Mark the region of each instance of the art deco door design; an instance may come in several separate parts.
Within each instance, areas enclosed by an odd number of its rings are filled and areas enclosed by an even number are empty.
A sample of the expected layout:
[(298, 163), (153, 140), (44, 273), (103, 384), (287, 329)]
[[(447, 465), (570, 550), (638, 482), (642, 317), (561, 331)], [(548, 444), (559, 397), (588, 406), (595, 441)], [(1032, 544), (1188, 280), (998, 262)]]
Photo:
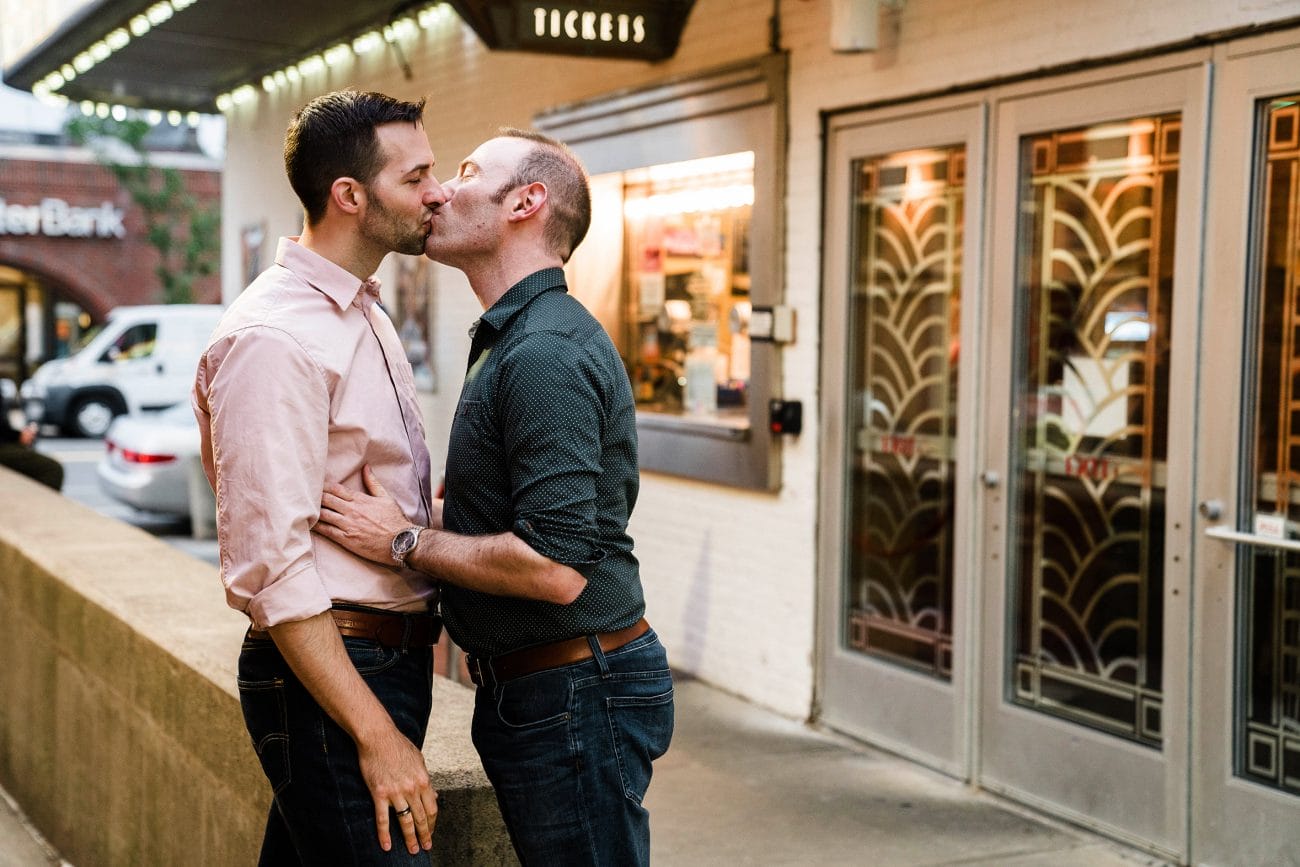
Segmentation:
[[(1300, 517), (1300, 224), (1300, 93), (1263, 103), (1259, 208), (1258, 325), (1253, 490), (1255, 529), (1280, 538), (1293, 537)], [(1239, 776), (1300, 795), (1300, 552), (1263, 546), (1250, 548), (1239, 574), (1237, 722), (1236, 766)]]
[(1016, 377), (1012, 453), (1012, 607), (1007, 697), (1012, 702), (1147, 745), (1161, 744), (1163, 531), (1174, 222), (1181, 124), (1178, 116), (1166, 114), (1022, 137), (1019, 250), (1017, 270)]
[(848, 540), (844, 632), (846, 647), (946, 679), (952, 673), (952, 557), (954, 437), (959, 351), (958, 343), (965, 148), (949, 147), (905, 151), (854, 161), (854, 270), (850, 308), (851, 469), (848, 496)]

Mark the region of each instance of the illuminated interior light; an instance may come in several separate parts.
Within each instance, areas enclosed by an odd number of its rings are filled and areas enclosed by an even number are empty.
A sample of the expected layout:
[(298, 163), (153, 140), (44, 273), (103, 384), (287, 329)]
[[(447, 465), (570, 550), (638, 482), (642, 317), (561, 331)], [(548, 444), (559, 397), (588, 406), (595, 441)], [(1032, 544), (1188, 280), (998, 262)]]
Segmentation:
[(297, 66), (298, 70), (304, 77), (322, 71), (326, 66), (324, 58), (318, 54), (304, 59)]
[(683, 180), (688, 178), (732, 172), (752, 171), (754, 164), (754, 152), (747, 151), (674, 163), (658, 165), (628, 173), (627, 181), (632, 182), (643, 182), (647, 180), (654, 183)]
[(127, 119), (127, 108), (121, 104), (112, 106), (111, 115), (115, 121), (122, 122)]
[(288, 83), (288, 77), (283, 69), (275, 71), (272, 77), (277, 87), (285, 87)]
[(44, 80), (46, 87), (50, 90), (57, 90), (62, 87), (66, 82), (62, 73), (56, 70), (48, 75)]
[(392, 22), (392, 28), (395, 35), (398, 38), (410, 36), (418, 32), (418, 27), (415, 21), (409, 17), (404, 17)]
[(289, 82), (296, 83), (301, 80), (301, 75), (297, 67), (298, 66), (289, 66), (284, 71)]
[(163, 117), (162, 111), (154, 110), (148, 110), (145, 114), (145, 119), (152, 127), (161, 124)]
[(75, 69), (80, 73), (84, 73), (93, 67), (95, 62), (88, 52), (83, 51), (74, 57), (72, 63)]
[(180, 12), (194, 4), (198, 0), (171, 0), (171, 5), (175, 12)]
[(231, 92), (231, 98), (236, 105), (241, 105), (255, 98), (256, 94), (255, 88), (247, 84), (239, 87)]
[(41, 80), (32, 85), (32, 93), (38, 98), (43, 99), (49, 95), (50, 91), (48, 83), (44, 80)]
[(633, 219), (656, 216), (725, 210), (752, 205), (754, 198), (754, 185), (737, 184), (729, 186), (703, 187), (653, 195), (642, 198), (630, 198), (626, 200), (624, 210), (626, 218)]
[(278, 86), (272, 75), (266, 75), (261, 80), (261, 85), (264, 91), (268, 93), (272, 93), (276, 90)]
[(391, 25), (386, 25), (382, 30), (382, 37), (384, 41), (391, 44), (396, 40), (397, 34)]
[(109, 57), (112, 52), (106, 42), (100, 40), (90, 46), (88, 50), (91, 57), (97, 62), (101, 62)]
[(438, 21), (439, 15), (438, 11), (440, 7), (428, 7), (419, 11), (417, 19), (418, 24), (421, 28), (428, 29), (435, 25)]
[(188, 126), (193, 129), (198, 127), (201, 120), (200, 114), (195, 111), (187, 112), (185, 120)]
[(182, 120), (181, 112), (176, 110), (168, 111), (167, 120), (170, 126), (178, 126), (181, 124)]
[(233, 105), (233, 100), (229, 94), (220, 94), (215, 100), (218, 110), (224, 113), (230, 110)]
[(91, 101), (87, 100), (81, 102), (79, 106), (82, 115), (88, 117), (95, 115), (95, 104)]
[(107, 119), (110, 114), (110, 107), (104, 103), (97, 103), (95, 109), (95, 115), (102, 119)]
[(173, 9), (170, 3), (166, 2), (159, 2), (150, 7), (145, 13), (150, 23), (155, 27), (160, 25), (170, 19), (173, 14)]
[(350, 46), (346, 44), (340, 44), (332, 47), (324, 53), (325, 62), (332, 67), (348, 59), (352, 56), (352, 50)]
[(64, 63), (60, 70), (64, 77), (65, 81), (72, 81), (77, 75), (77, 73), (73, 66), (69, 63)]
[(113, 51), (118, 51), (125, 47), (130, 41), (131, 37), (129, 32), (124, 28), (118, 28), (106, 34), (105, 41)]
[(148, 18), (144, 15), (137, 15), (130, 20), (129, 27), (132, 34), (137, 37), (141, 37), (148, 33), (152, 26)]
[(383, 36), (377, 31), (372, 30), (354, 39), (352, 45), (354, 52), (360, 55), (368, 52), (379, 46), (383, 41)]

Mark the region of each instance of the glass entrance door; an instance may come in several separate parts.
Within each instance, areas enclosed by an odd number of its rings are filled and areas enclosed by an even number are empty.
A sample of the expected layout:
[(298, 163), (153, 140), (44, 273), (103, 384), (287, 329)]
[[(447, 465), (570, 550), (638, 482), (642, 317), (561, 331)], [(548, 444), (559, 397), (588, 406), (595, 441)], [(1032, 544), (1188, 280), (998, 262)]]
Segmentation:
[(1204, 122), (1205, 67), (1192, 65), (1183, 70), (1116, 79), (1002, 100), (995, 109), (987, 423), (986, 571), (979, 781), (989, 787), (1177, 858), (1186, 850), (1188, 566), (1185, 550), (1191, 493), (1187, 471), (1195, 443), (1191, 429), (1198, 308), (1201, 136), (1183, 134)]
[(1199, 424), (1203, 444), (1198, 465), (1201, 534), (1197, 544), (1197, 608), (1194, 683), (1199, 712), (1193, 779), (1193, 849), (1205, 863), (1294, 864), (1300, 861), (1300, 667), (1300, 72), (1300, 48), (1293, 32), (1222, 49), (1211, 139), (1221, 143), (1211, 163), (1208, 236), (1216, 240), (1207, 246), (1206, 321), (1200, 372), (1203, 388)]
[(964, 425), (974, 394), (962, 371), (975, 322), (964, 322), (960, 311), (971, 302), (973, 250), (978, 250), (978, 227), (969, 225), (967, 203), (980, 201), (979, 186), (966, 167), (982, 163), (983, 111), (977, 107), (955, 106), (930, 112), (841, 118), (832, 131), (828, 250), (837, 251), (827, 263), (828, 301), (838, 312), (827, 316), (824, 381), (836, 388), (845, 414), (827, 433), (824, 490), (823, 562), (831, 565), (822, 599), (820, 714), (826, 722), (962, 776), (968, 775), (969, 655), (960, 648), (968, 636), (970, 535), (955, 531), (970, 515), (972, 450), (974, 428)]

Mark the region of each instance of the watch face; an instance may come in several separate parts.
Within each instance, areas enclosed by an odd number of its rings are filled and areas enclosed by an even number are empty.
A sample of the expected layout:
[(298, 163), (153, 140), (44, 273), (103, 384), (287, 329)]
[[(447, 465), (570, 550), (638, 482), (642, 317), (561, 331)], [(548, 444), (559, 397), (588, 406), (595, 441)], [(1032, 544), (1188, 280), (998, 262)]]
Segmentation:
[(406, 529), (397, 534), (392, 544), (392, 548), (395, 554), (402, 555), (408, 553), (415, 545), (417, 534), (413, 529)]

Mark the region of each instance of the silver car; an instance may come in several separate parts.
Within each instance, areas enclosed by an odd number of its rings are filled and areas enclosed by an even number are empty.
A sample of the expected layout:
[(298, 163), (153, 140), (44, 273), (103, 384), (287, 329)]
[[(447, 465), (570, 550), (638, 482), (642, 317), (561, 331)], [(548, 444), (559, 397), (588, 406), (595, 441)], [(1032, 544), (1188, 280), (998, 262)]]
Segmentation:
[(98, 465), (98, 476), (101, 488), (110, 497), (140, 510), (184, 517), (190, 516), (192, 505), (190, 486), (201, 484), (198, 496), (211, 498), (210, 489), (196, 466), (200, 445), (199, 431), (193, 411), (187, 401), (160, 412), (118, 416), (112, 423), (105, 436), (105, 453)]

